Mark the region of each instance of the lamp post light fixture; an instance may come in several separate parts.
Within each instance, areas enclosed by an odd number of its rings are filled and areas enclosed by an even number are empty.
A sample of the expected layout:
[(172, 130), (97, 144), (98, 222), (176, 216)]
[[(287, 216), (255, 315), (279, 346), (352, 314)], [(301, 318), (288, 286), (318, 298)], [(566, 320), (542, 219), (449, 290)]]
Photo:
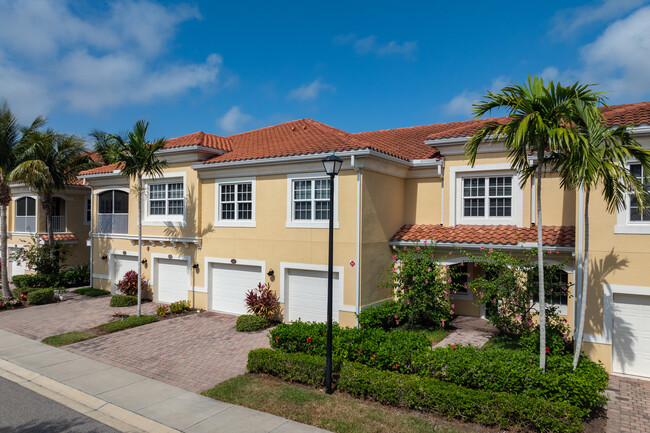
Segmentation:
[(325, 171), (330, 178), (329, 201), (329, 246), (328, 269), (327, 316), (326, 353), (326, 376), (325, 381), (327, 394), (333, 393), (332, 386), (332, 325), (333, 271), (333, 240), (334, 206), (334, 179), (338, 174), (343, 161), (332, 153), (332, 154), (322, 160)]

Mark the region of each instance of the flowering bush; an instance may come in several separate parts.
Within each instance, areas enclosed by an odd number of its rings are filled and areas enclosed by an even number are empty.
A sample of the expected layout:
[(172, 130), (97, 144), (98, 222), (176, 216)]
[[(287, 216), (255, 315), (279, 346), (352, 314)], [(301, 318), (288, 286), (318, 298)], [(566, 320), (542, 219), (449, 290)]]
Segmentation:
[(169, 307), (166, 305), (159, 305), (156, 311), (158, 316), (163, 317), (165, 317), (166, 314), (169, 313)]
[[(138, 273), (132, 270), (127, 272), (126, 272), (122, 279), (116, 285), (118, 290), (122, 293), (129, 296), (137, 296), (138, 286)], [(143, 278), (141, 282), (143, 291), (148, 286), (148, 281)]]
[(409, 326), (418, 325), (441, 328), (452, 318), (454, 311), (449, 297), (452, 277), (435, 257), (435, 247), (425, 244), (410, 248), (403, 248), (397, 251), (393, 258), (394, 264), (390, 272), (390, 276), (387, 286), (397, 294), (397, 301), (399, 305), (399, 312), (394, 317), (396, 326), (400, 324), (400, 319), (405, 320)]
[(181, 313), (190, 309), (191, 305), (189, 301), (185, 300), (181, 300), (181, 301), (174, 302), (169, 305), (169, 310), (173, 313), (177, 313), (175, 314)]
[(4, 309), (11, 308), (22, 305), (20, 300), (13, 298), (0, 298), (0, 310)]
[(257, 288), (251, 290), (246, 294), (245, 301), (249, 312), (250, 312), (257, 316), (262, 317), (268, 320), (273, 318), (278, 308), (278, 299), (270, 287), (270, 283), (266, 284), (258, 283)]
[[(535, 249), (528, 251), (522, 256), (514, 256), (507, 252), (490, 249), (477, 257), (467, 253), (468, 259), (483, 270), (482, 275), (475, 275), (473, 280), (467, 283), (469, 288), (475, 293), (476, 305), (485, 304), (488, 320), (504, 333), (518, 336), (527, 335), (537, 329), (536, 318), (539, 314), (537, 301), (538, 289), (537, 264), (530, 260), (537, 255)], [(563, 322), (558, 316), (559, 310), (557, 306), (549, 302), (553, 296), (568, 298), (570, 284), (561, 278), (563, 266), (559, 264), (546, 264), (544, 275), (547, 322), (555, 324), (554, 332), (562, 335), (566, 330), (566, 326), (562, 327)]]
[(67, 248), (58, 241), (51, 245), (48, 243), (41, 245), (40, 240), (35, 235), (31, 240), (29, 244), (23, 249), (19, 249), (15, 252), (9, 255), (9, 261), (15, 262), (19, 265), (25, 264), (28, 269), (34, 270), (39, 274), (58, 274), (61, 266), (65, 261), (68, 254)]

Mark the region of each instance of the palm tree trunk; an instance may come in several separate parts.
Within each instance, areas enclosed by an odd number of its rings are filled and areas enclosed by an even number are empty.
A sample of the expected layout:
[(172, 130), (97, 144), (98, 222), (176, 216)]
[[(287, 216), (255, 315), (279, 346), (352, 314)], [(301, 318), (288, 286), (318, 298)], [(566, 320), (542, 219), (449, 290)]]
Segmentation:
[(53, 219), (53, 198), (50, 196), (45, 196), (43, 205), (46, 215), (46, 227), (48, 235), (48, 242), (50, 245), (54, 245)]
[(542, 214), (541, 188), (542, 172), (542, 162), (544, 155), (544, 148), (541, 144), (537, 152), (538, 160), (536, 193), (537, 207), (537, 224), (538, 246), (537, 250), (538, 258), (538, 274), (539, 310), (540, 346), (539, 350), (540, 356), (539, 366), (544, 372), (546, 360), (546, 325), (544, 279), (543, 249)]
[(581, 351), (581, 347), (583, 338), (586, 308), (586, 301), (588, 289), (588, 278), (589, 256), (589, 203), (590, 193), (587, 189), (585, 196), (585, 214), (584, 218), (585, 230), (584, 260), (583, 269), (583, 281), (581, 289), (580, 319), (575, 344), (573, 365), (574, 371), (577, 367)]
[(3, 203), (0, 207), (0, 253), (1, 269), (2, 291), (2, 296), (6, 298), (11, 297), (11, 293), (9, 289), (8, 274), (8, 266), (9, 266), (7, 250), (7, 206)]
[(138, 204), (138, 269), (137, 292), (137, 316), (140, 317), (141, 315), (141, 308), (142, 276), (142, 175), (139, 173), (138, 178), (137, 194)]

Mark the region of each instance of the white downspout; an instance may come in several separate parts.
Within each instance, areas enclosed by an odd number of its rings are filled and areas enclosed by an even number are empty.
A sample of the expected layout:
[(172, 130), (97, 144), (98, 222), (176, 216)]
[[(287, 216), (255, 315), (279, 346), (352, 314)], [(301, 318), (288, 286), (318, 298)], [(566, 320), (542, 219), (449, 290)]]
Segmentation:
[(536, 197), (535, 178), (534, 176), (530, 179), (532, 179), (531, 188), (532, 193), (531, 194), (531, 220), (532, 224), (535, 224), (535, 220), (536, 208), (535, 210)]
[(441, 181), (441, 198), (440, 207), (441, 211), (440, 218), (440, 225), (444, 225), (444, 177), (442, 174), (441, 166), (439, 164), (437, 168), (438, 172), (438, 176), (440, 177)]
[(356, 164), (355, 155), (351, 155), (351, 166), (355, 168), (357, 177), (356, 182), (357, 182), (356, 211), (357, 216), (356, 235), (356, 297), (355, 310), (356, 308), (355, 323), (358, 328), (358, 315), (360, 312), (360, 270), (361, 262), (360, 258), (361, 248), (361, 175), (361, 169)]
[(576, 247), (577, 251), (576, 257), (577, 265), (573, 268), (577, 270), (576, 275), (576, 279), (574, 282), (575, 293), (574, 300), (574, 311), (572, 323), (574, 337), (575, 337), (576, 331), (575, 323), (580, 323), (580, 312), (578, 306), (581, 305), (581, 301), (583, 290), (583, 259), (584, 237), (584, 228), (583, 224), (584, 208), (584, 191), (581, 186), (578, 191), (578, 202), (577, 243)]
[[(90, 286), (94, 288), (93, 269), (93, 233), (94, 211), (93, 213), (94, 207), (94, 190), (92, 186), (88, 185), (90, 188), (90, 203), (91, 207), (90, 212), (90, 218), (89, 222), (90, 226), (89, 230), (90, 252), (89, 270), (90, 272)], [(84, 177), (84, 184), (86, 184), (86, 180)]]

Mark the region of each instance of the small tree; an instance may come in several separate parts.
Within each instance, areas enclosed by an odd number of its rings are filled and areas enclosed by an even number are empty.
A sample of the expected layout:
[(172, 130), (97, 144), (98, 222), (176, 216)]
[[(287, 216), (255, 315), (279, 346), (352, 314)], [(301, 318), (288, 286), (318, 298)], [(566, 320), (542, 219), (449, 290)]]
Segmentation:
[(270, 283), (264, 284), (259, 282), (257, 288), (250, 290), (246, 295), (245, 301), (249, 312), (255, 315), (268, 320), (273, 318), (278, 309), (278, 299), (270, 287)]
[[(138, 295), (138, 273), (132, 270), (126, 272), (122, 279), (116, 284), (116, 288), (125, 295), (134, 296)], [(142, 287), (148, 287), (149, 283), (142, 277), (141, 282)]]
[(59, 273), (61, 266), (65, 261), (69, 252), (65, 246), (59, 242), (45, 244), (41, 244), (38, 237), (33, 237), (28, 245), (22, 250), (15, 252), (10, 255), (10, 259), (20, 265), (25, 263), (28, 268), (35, 271), (40, 274), (46, 274), (55, 275)]
[(396, 293), (399, 306), (399, 312), (395, 318), (397, 323), (399, 317), (403, 317), (407, 326), (428, 326), (438, 328), (444, 327), (445, 323), (449, 322), (454, 314), (450, 296), (452, 278), (436, 257), (434, 246), (423, 244), (410, 248), (405, 247), (397, 250), (393, 258), (394, 264), (389, 273), (389, 278), (386, 285)]

